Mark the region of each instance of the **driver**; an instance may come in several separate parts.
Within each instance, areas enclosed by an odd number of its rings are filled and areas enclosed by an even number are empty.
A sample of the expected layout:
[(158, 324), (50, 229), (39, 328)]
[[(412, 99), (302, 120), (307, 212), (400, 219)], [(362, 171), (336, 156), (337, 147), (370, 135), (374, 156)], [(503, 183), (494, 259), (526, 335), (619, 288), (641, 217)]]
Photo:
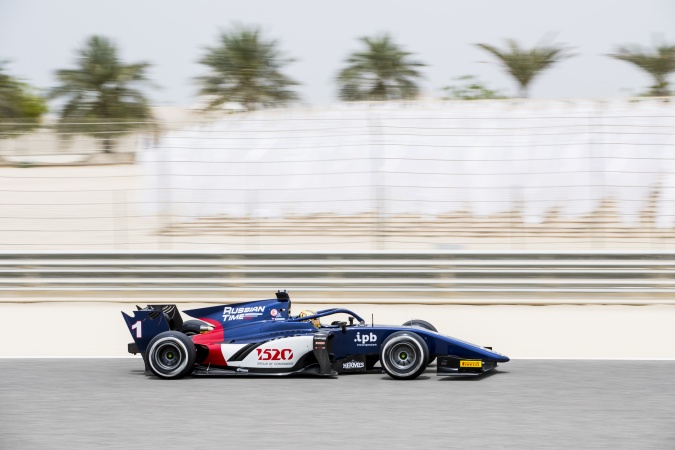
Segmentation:
[[(298, 316), (299, 318), (311, 316), (316, 314), (316, 312), (311, 310), (304, 310), (300, 312)], [(320, 328), (321, 328), (321, 323), (319, 319), (320, 318), (312, 318), (314, 319), (309, 319), (309, 323), (310, 321), (315, 327)]]

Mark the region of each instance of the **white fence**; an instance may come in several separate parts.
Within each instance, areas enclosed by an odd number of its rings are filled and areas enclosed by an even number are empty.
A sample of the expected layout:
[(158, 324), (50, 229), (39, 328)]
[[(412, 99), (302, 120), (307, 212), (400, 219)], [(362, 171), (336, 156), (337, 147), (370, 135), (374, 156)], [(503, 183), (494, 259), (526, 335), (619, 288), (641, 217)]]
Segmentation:
[(161, 140), (142, 139), (136, 165), (44, 168), (0, 167), (0, 249), (201, 249), (231, 251), (258, 250), (418, 249), (423, 250), (473, 249), (606, 248), (658, 249), (675, 247), (675, 107), (673, 102), (643, 99), (606, 101), (507, 101), (380, 104), (348, 104), (317, 110), (285, 110), (227, 115), (218, 120), (165, 123)]

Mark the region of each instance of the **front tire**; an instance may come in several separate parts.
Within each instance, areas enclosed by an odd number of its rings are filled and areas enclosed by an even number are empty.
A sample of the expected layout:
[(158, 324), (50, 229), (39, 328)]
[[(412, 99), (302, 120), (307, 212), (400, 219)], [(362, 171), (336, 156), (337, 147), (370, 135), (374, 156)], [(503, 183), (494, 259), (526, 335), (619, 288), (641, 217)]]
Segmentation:
[[(417, 327), (429, 330), (429, 331), (438, 332), (438, 330), (431, 323), (424, 320), (418, 319), (415, 319), (408, 321), (401, 325), (404, 326)], [(436, 357), (431, 355), (428, 360), (427, 364), (430, 364), (435, 361)]]
[(395, 379), (413, 379), (419, 376), (426, 368), (429, 357), (428, 347), (422, 338), (412, 332), (400, 331), (389, 336), (383, 343), (380, 350), (380, 362), (383, 368), (388, 375)]
[(423, 328), (434, 332), (438, 332), (438, 330), (430, 323), (424, 320), (418, 319), (413, 319), (402, 324), (402, 326), (407, 326)]
[(191, 373), (194, 368), (196, 357), (196, 350), (193, 341), (183, 333), (175, 331), (168, 331), (159, 334), (150, 341), (147, 352), (147, 359), (150, 369), (157, 377), (165, 379), (176, 379), (181, 378)]

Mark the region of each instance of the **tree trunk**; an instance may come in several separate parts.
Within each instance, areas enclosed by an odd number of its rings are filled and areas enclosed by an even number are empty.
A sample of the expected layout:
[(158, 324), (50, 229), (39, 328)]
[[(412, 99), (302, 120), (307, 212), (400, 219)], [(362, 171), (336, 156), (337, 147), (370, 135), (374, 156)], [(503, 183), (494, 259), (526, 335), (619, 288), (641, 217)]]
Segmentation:
[(528, 98), (529, 96), (528, 92), (527, 87), (526, 85), (521, 85), (519, 91), (519, 97), (522, 98)]
[(109, 154), (114, 152), (112, 150), (114, 146), (114, 139), (110, 137), (105, 137), (102, 139), (102, 143), (103, 153)]
[(371, 99), (369, 100), (383, 101), (387, 100), (387, 89), (385, 84), (381, 79), (376, 82), (375, 88), (371, 92)]
[(669, 89), (669, 84), (667, 79), (663, 76), (655, 76), (656, 83), (653, 89), (655, 95), (659, 97), (666, 97), (670, 95)]

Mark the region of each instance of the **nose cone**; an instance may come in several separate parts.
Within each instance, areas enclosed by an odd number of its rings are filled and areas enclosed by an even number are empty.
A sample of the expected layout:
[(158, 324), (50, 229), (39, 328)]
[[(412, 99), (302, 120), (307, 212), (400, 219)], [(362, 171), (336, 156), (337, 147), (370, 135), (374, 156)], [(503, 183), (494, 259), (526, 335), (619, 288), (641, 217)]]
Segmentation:
[(491, 350), (486, 350), (487, 356), (489, 355), (489, 359), (493, 360), (500, 363), (504, 363), (510, 361), (510, 358), (497, 352), (495, 352)]

